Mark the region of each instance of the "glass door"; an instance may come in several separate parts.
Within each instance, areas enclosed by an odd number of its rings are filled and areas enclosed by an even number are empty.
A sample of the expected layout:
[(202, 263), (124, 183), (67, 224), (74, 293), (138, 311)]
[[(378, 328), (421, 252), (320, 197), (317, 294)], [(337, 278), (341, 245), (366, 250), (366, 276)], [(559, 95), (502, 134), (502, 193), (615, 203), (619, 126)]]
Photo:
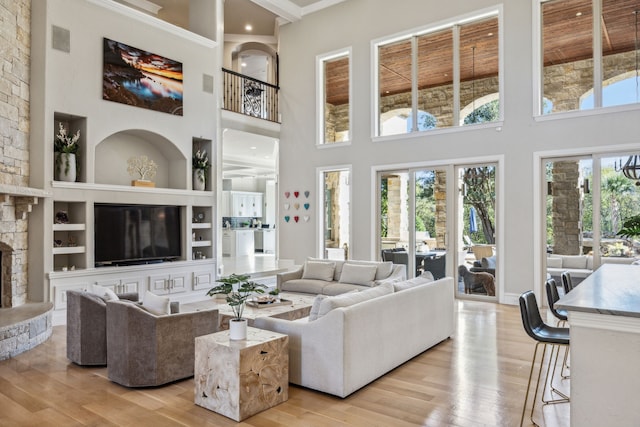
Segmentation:
[(446, 275), (447, 251), (447, 168), (443, 167), (379, 172), (379, 180), (380, 256), (382, 260), (406, 265), (409, 279), (429, 272), (436, 280)]
[(496, 193), (496, 164), (478, 164), (472, 165), (457, 166), (456, 170), (458, 194), (456, 215), (457, 219), (458, 240), (460, 247), (458, 252), (457, 279), (456, 293), (460, 296), (472, 298), (483, 298), (496, 299), (499, 280), (497, 275), (498, 251), (496, 244), (497, 216)]

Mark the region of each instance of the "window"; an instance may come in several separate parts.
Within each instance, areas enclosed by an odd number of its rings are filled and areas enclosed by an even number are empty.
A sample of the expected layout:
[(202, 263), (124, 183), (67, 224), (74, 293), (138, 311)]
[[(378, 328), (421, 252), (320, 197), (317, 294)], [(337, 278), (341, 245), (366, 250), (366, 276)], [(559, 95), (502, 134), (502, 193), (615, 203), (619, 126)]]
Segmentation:
[(424, 28), (390, 40), (373, 42), (376, 77), (376, 102), (377, 100), (374, 136), (389, 136), (498, 121), (503, 117), (500, 96), (502, 83), (500, 69), (500, 10), (491, 10), (479, 15), (459, 19), (436, 28)]
[(317, 61), (319, 89), (317, 94), (319, 115), (318, 120), (318, 144), (332, 144), (350, 141), (351, 95), (350, 91), (351, 85), (350, 79), (351, 73), (350, 66), (350, 49), (318, 57)]
[(321, 196), (322, 209), (323, 215), (319, 223), (320, 229), (318, 234), (319, 238), (319, 257), (344, 260), (349, 258), (350, 236), (350, 223), (351, 219), (350, 204), (351, 193), (350, 188), (350, 169), (327, 169), (319, 172), (319, 189)]
[(638, 40), (640, 3), (635, 1), (603, 0), (551, 0), (540, 3), (541, 52), (542, 68), (539, 114), (586, 110), (597, 108), (631, 104), (640, 102), (638, 70), (639, 59)]

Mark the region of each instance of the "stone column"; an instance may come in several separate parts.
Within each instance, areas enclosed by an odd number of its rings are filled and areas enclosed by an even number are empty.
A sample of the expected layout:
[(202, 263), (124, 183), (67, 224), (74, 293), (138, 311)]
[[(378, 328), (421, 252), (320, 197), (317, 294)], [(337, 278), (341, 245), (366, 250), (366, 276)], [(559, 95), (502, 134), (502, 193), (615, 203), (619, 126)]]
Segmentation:
[(582, 253), (582, 232), (581, 215), (582, 211), (581, 194), (579, 187), (579, 163), (575, 161), (559, 161), (553, 163), (552, 180), (552, 224), (554, 240), (553, 252), (556, 254), (577, 255)]
[(446, 221), (446, 171), (442, 170), (440, 171), (435, 171), (434, 194), (436, 206), (435, 207), (435, 227), (437, 247), (440, 248), (445, 248)]

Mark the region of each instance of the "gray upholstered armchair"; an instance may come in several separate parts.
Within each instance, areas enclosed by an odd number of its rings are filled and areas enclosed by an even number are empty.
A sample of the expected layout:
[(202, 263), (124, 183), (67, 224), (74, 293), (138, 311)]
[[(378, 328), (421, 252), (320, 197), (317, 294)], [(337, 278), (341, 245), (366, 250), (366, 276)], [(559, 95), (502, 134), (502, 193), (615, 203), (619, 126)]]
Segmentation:
[(213, 309), (157, 316), (137, 305), (119, 301), (108, 301), (107, 309), (108, 378), (112, 381), (128, 387), (139, 387), (156, 386), (193, 376), (195, 356), (195, 337), (216, 332), (218, 320), (218, 308)]
[[(106, 301), (97, 295), (86, 291), (66, 291), (67, 303), (67, 358), (79, 365), (106, 365), (107, 359), (106, 316)], [(138, 301), (138, 293), (120, 294), (118, 298)]]

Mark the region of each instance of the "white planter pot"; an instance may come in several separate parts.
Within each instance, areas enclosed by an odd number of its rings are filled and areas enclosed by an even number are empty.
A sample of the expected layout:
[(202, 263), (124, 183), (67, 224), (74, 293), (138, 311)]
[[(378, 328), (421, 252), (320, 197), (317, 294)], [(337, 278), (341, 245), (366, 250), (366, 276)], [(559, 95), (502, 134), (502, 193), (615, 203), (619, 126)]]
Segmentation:
[(59, 181), (74, 182), (76, 181), (76, 161), (75, 154), (67, 153), (56, 153), (56, 156), (59, 156), (59, 159), (56, 159), (56, 168), (58, 179)]
[(247, 337), (247, 319), (240, 319), (238, 320), (234, 318), (229, 321), (230, 340), (245, 340)]
[(206, 182), (205, 171), (202, 169), (194, 169), (193, 172), (193, 190), (203, 191), (205, 190)]

